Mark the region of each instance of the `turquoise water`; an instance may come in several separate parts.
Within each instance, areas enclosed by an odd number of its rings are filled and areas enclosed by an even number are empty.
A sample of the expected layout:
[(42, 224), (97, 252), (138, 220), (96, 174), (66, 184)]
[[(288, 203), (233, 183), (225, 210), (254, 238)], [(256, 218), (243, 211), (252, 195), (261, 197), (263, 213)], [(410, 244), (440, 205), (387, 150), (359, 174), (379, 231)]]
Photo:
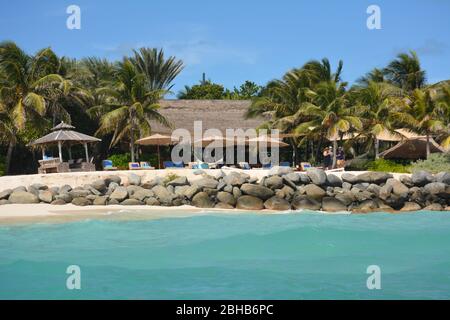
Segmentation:
[[(450, 299), (450, 214), (422, 212), (409, 214), (327, 215), (313, 213), (265, 215), (250, 214), (238, 215), (221, 214), (139, 221), (95, 220), (62, 224), (41, 224), (0, 227), (0, 298), (55, 299), (328, 299)], [(81, 290), (66, 290), (66, 267), (77, 264), (81, 269)], [(378, 265), (381, 269), (381, 290), (368, 290), (366, 285), (368, 265)]]

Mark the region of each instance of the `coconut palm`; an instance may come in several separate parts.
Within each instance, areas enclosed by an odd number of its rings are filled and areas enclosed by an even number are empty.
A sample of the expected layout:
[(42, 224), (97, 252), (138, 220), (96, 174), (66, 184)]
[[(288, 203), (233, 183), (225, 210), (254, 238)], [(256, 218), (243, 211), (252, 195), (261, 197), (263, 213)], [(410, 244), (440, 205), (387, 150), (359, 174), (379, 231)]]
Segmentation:
[(384, 73), (386, 77), (390, 82), (408, 92), (424, 87), (426, 80), (426, 75), (425, 71), (421, 69), (421, 65), (419, 59), (417, 55), (414, 51), (410, 51), (409, 54), (405, 53), (400, 53), (395, 60), (391, 61), (388, 65), (384, 70)]
[(364, 127), (362, 134), (372, 140), (374, 145), (375, 157), (377, 160), (379, 157), (379, 141), (376, 137), (383, 132), (389, 132), (394, 135), (396, 135), (392, 113), (394, 109), (393, 108), (398, 100), (401, 96), (401, 89), (388, 83), (369, 81), (366, 87), (358, 87), (351, 92), (359, 105), (358, 110), (358, 114), (363, 121)]
[(383, 70), (376, 68), (374, 68), (356, 81), (359, 86), (368, 86), (370, 82), (387, 82), (387, 79), (385, 79), (385, 75)]
[(432, 89), (415, 89), (407, 99), (404, 99), (403, 108), (393, 111), (393, 115), (399, 124), (401, 124), (408, 128), (412, 131), (426, 136), (426, 155), (429, 156), (430, 152), (430, 136), (443, 132), (447, 129), (446, 125), (447, 119), (449, 113), (447, 105), (440, 102), (438, 98), (436, 90), (431, 88)]
[(131, 154), (131, 160), (135, 162), (135, 141), (141, 136), (148, 135), (151, 131), (151, 121), (154, 120), (166, 126), (170, 126), (168, 120), (158, 112), (159, 107), (158, 102), (164, 92), (163, 90), (150, 91), (147, 86), (145, 76), (139, 72), (135, 66), (129, 59), (125, 58), (123, 62), (119, 64), (115, 81), (111, 87), (106, 87), (98, 90), (101, 94), (109, 96), (108, 102), (102, 105), (92, 107), (88, 111), (92, 117), (98, 117), (100, 120), (100, 126), (96, 133), (101, 135), (113, 133), (111, 143), (111, 147), (125, 138), (129, 138)]
[[(0, 45), (0, 66), (3, 76), (0, 92), (0, 99), (2, 102), (3, 113), (6, 113), (9, 119), (4, 123), (8, 123), (8, 127), (15, 136), (24, 131), (27, 126), (33, 126), (36, 128), (45, 128), (45, 116), (47, 104), (42, 93), (42, 87), (62, 82), (62, 76), (52, 73), (59, 63), (55, 54), (48, 48), (41, 50), (36, 54), (32, 56), (28, 55), (13, 42), (2, 42)], [(8, 173), (13, 152), (17, 139), (10, 139), (6, 159), (6, 171)]]
[(150, 48), (141, 48), (138, 50), (133, 50), (134, 56), (130, 60), (136, 67), (138, 71), (144, 75), (146, 80), (147, 89), (151, 91), (160, 90), (169, 90), (173, 87), (172, 83), (175, 78), (183, 69), (183, 62), (172, 56), (166, 59), (162, 49)]

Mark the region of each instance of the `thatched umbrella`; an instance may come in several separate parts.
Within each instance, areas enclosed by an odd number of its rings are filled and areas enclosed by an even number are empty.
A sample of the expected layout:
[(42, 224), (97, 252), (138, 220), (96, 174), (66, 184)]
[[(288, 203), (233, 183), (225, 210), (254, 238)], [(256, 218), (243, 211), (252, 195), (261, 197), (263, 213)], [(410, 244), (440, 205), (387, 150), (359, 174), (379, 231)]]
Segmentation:
[[(402, 141), (398, 142), (398, 144), (391, 148), (384, 151), (385, 152), (380, 153), (380, 157), (387, 159), (403, 159), (416, 160), (422, 158), (426, 158), (427, 153), (426, 150), (427, 141), (426, 137), (421, 137), (417, 138), (411, 139), (406, 139)], [(432, 138), (430, 138), (430, 153), (442, 153), (446, 151)]]
[(286, 143), (281, 141), (280, 139), (276, 139), (268, 136), (266, 135), (262, 135), (255, 138), (249, 139), (248, 138), (248, 143), (255, 142), (258, 144), (264, 143), (268, 146), (273, 147), (286, 147), (290, 145)]
[(172, 138), (171, 136), (158, 134), (156, 134), (137, 140), (136, 143), (140, 145), (156, 145), (157, 147), (158, 161), (158, 168), (161, 168), (160, 151), (160, 146), (163, 145), (171, 145), (175, 144), (179, 142), (178, 140)]
[[(51, 133), (47, 135), (36, 140), (29, 144), (31, 146), (41, 146), (43, 157), (45, 154), (45, 145), (58, 144), (59, 155), (60, 161), (63, 162), (62, 155), (62, 143), (77, 144), (83, 144), (85, 148), (86, 161), (89, 162), (89, 158), (87, 144), (89, 143), (102, 141), (100, 139), (81, 133), (74, 131), (75, 127), (72, 126), (63, 122), (53, 128)], [(69, 152), (70, 154), (70, 147)]]

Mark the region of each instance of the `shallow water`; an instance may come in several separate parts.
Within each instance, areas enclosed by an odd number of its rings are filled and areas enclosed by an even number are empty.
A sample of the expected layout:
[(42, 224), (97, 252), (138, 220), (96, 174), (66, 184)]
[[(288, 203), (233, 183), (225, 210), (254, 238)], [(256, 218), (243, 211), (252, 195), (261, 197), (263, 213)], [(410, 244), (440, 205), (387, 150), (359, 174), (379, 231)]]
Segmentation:
[[(329, 215), (312, 213), (263, 215), (255, 214), (232, 214), (214, 213), (198, 216), (144, 220), (94, 220), (61, 224), (40, 224), (0, 227), (0, 298), (57, 299), (314, 299), (450, 299), (450, 215), (445, 213), (420, 212), (408, 214)], [(66, 267), (77, 264), (81, 269), (81, 290), (67, 290), (66, 285)], [(381, 290), (367, 290), (366, 283), (368, 276), (366, 270), (369, 265), (378, 265), (381, 269)]]

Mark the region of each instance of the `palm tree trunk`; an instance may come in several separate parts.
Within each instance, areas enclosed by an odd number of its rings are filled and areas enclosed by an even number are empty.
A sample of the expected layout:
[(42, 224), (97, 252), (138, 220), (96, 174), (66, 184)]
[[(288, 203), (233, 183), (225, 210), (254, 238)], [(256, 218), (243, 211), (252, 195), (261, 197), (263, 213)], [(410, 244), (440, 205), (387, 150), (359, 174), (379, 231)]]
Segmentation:
[(428, 132), (426, 135), (426, 156), (427, 160), (430, 154), (430, 136)]
[(337, 138), (333, 140), (333, 156), (332, 169), (336, 168), (337, 158), (336, 159), (337, 147)]
[(376, 137), (374, 142), (375, 154), (375, 159), (379, 159), (379, 141)]
[(10, 172), (10, 168), (13, 152), (15, 145), (15, 141), (13, 140), (12, 139), (9, 143), (6, 158), (5, 169), (5, 173), (7, 176)]
[(134, 135), (134, 131), (132, 127), (130, 130), (130, 148), (131, 158), (131, 162), (135, 162), (135, 150)]

